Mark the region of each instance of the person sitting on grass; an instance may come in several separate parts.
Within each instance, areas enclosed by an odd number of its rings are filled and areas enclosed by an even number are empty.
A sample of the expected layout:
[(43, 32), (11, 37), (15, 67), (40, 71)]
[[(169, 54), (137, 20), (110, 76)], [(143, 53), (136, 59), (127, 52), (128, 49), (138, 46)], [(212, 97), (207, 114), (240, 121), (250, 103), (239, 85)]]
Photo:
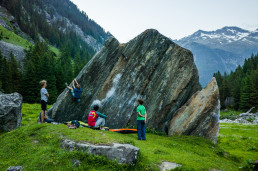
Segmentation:
[(40, 111), (39, 120), (41, 123), (51, 123), (55, 121), (51, 119), (49, 119), (44, 113), (43, 118), (43, 122), (41, 118), (42, 117), (42, 113)]
[[(80, 102), (80, 97), (82, 92), (81, 88), (76, 79), (74, 79), (72, 83), (73, 85), (73, 87), (69, 87), (66, 82), (66, 87), (70, 90), (71, 90), (73, 97), (75, 101)], [(75, 81), (76, 85), (75, 87), (74, 83)]]
[(99, 112), (98, 111), (99, 107), (98, 105), (94, 105), (93, 108), (92, 112), (91, 110), (88, 117), (88, 125), (93, 128), (97, 128), (100, 127), (100, 130), (104, 130), (105, 120), (107, 117), (106, 115), (102, 114)]

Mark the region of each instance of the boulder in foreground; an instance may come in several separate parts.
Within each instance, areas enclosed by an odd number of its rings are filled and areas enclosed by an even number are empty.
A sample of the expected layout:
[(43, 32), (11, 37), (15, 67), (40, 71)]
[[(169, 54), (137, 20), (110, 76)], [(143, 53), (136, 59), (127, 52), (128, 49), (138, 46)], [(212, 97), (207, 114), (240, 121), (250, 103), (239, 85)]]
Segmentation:
[(0, 132), (5, 131), (10, 131), (16, 129), (20, 126), (22, 119), (22, 96), (18, 93), (8, 94), (4, 94), (0, 92)]
[(110, 160), (114, 160), (115, 159), (118, 163), (123, 164), (136, 164), (138, 152), (139, 152), (139, 148), (129, 144), (121, 144), (115, 143), (108, 145), (99, 145), (87, 143), (77, 143), (73, 141), (66, 139), (62, 142), (62, 148), (72, 151), (74, 150), (78, 150), (87, 152), (89, 154), (99, 155), (104, 156), (108, 159)]

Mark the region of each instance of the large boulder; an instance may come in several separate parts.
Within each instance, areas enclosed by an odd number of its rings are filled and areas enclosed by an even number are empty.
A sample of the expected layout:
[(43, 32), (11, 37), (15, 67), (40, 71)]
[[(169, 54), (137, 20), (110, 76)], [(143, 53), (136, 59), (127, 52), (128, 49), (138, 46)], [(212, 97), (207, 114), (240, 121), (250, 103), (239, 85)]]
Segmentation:
[(119, 128), (130, 125), (135, 125), (136, 121), (136, 109), (137, 105), (136, 100), (141, 97), (145, 102), (144, 104), (147, 110), (148, 116), (148, 120), (147, 125), (160, 131), (167, 131), (168, 125), (174, 114), (198, 89), (199, 78), (197, 69), (194, 63), (193, 56), (190, 51), (179, 46), (166, 37), (162, 35), (156, 30), (151, 29), (144, 32), (132, 40), (125, 44), (120, 44), (114, 37), (107, 40), (103, 47), (82, 70), (76, 78), (81, 86), (83, 91), (81, 97), (81, 102), (79, 103), (73, 100), (71, 93), (66, 89), (59, 96), (56, 102), (47, 114), (58, 122), (62, 122), (75, 119), (80, 120), (87, 121), (88, 114), (93, 103), (98, 103), (102, 105), (101, 112), (108, 116), (106, 123), (109, 128)]
[(20, 126), (22, 118), (22, 96), (18, 93), (8, 94), (4, 94), (0, 92), (0, 132), (5, 131), (10, 131), (16, 129)]
[(219, 116), (220, 110), (219, 91), (215, 77), (211, 79), (213, 80), (201, 91), (196, 92), (188, 101), (185, 105), (180, 108), (175, 114), (172, 120), (170, 121), (168, 135), (180, 135), (182, 134), (189, 135), (201, 136), (211, 140), (216, 143), (217, 141), (219, 129)]

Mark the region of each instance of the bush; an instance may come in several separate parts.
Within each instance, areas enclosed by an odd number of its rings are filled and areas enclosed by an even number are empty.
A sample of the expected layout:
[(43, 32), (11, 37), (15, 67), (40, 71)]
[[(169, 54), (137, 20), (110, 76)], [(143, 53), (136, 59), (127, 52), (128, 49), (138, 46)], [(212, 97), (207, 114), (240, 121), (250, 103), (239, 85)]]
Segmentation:
[(249, 171), (254, 171), (255, 166), (255, 162), (253, 160), (249, 159), (250, 160), (245, 160), (244, 164), (242, 165), (244, 166), (239, 167), (240, 170)]

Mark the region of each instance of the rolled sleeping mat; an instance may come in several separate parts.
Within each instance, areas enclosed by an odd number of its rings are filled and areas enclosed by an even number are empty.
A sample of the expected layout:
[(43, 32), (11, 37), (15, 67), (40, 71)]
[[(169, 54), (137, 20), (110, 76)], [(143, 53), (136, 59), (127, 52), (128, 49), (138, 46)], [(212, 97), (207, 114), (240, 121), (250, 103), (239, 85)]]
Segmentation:
[(115, 132), (123, 134), (128, 134), (137, 133), (137, 129), (133, 129), (124, 128), (120, 129), (109, 129), (109, 131), (114, 132)]

